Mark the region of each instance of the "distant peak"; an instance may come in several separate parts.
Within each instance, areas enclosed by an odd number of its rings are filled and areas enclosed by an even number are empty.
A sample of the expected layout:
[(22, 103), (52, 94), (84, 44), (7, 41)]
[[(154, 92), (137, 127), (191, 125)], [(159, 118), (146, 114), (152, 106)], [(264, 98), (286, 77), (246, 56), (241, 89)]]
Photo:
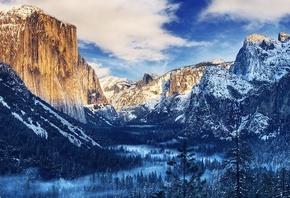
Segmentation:
[(208, 61), (209, 63), (216, 64), (220, 64), (226, 62), (222, 59), (217, 59), (219, 58), (215, 59), (212, 59)]
[(264, 41), (268, 41), (272, 40), (268, 37), (260, 34), (254, 34), (247, 36), (245, 40), (245, 42), (250, 43), (254, 43), (252, 44), (259, 43), (260, 43)]
[(280, 34), (279, 32), (278, 39), (279, 41), (283, 43), (286, 42), (288, 42), (290, 39), (290, 34), (287, 34), (283, 32), (281, 32)]
[(25, 19), (30, 16), (34, 13), (43, 13), (45, 12), (41, 9), (31, 5), (20, 5), (22, 6), (15, 7), (11, 9), (11, 10), (6, 13), (10, 14), (14, 14), (21, 17), (23, 19)]

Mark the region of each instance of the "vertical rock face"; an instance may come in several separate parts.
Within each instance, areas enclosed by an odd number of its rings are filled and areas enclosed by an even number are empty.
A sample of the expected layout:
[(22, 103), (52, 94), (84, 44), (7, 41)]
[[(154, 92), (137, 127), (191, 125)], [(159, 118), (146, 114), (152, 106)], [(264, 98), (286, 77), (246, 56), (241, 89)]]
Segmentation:
[(234, 73), (240, 76), (244, 79), (248, 81), (252, 81), (267, 82), (269, 83), (277, 81), (283, 76), (288, 73), (290, 64), (289, 60), (290, 58), (289, 54), (290, 50), (290, 44), (289, 40), (290, 36), (284, 33), (280, 33), (277, 40), (262, 35), (256, 34), (250, 35), (245, 39), (243, 47), (240, 50), (236, 58), (235, 63), (230, 70)]
[(0, 61), (7, 63), (13, 68), (32, 92), (56, 108), (81, 121), (86, 123), (83, 106), (84, 104), (103, 103), (107, 102), (100, 88), (98, 78), (92, 69), (78, 53), (77, 46), (76, 27), (70, 24), (62, 22), (53, 17), (47, 15), (40, 9), (30, 6), (25, 5), (18, 8), (14, 8), (7, 12), (0, 12)]

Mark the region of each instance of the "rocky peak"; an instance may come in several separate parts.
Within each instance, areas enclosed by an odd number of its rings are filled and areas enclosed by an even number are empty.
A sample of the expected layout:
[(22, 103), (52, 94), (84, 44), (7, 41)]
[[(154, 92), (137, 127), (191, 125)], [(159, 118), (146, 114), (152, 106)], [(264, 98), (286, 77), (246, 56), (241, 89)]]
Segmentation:
[(288, 42), (290, 39), (290, 34), (288, 34), (281, 32), (280, 34), (279, 32), (278, 39), (279, 41), (283, 43)]
[(248, 36), (247, 36), (245, 40), (245, 43), (249, 43), (256, 44), (263, 42), (263, 41), (268, 42), (271, 40), (274, 40), (269, 38), (269, 37), (259, 34), (253, 34)]
[(142, 80), (138, 81), (137, 86), (140, 87), (141, 87), (148, 84), (153, 81), (156, 77), (157, 76), (153, 74), (149, 74), (145, 73), (143, 76)]
[(44, 11), (41, 9), (34, 6), (28, 5), (20, 5), (22, 6), (12, 8), (12, 9), (5, 13), (7, 15), (14, 15), (24, 20), (28, 17), (30, 17), (35, 13), (40, 14), (44, 14)]
[[(235, 64), (231, 67), (231, 71), (240, 76), (246, 80), (250, 81), (254, 81), (271, 82), (276, 81), (286, 74), (289, 67), (290, 63), (287, 51), (290, 49), (290, 45), (283, 42), (279, 42), (273, 39), (262, 35), (255, 34), (249, 36), (246, 38), (243, 46), (240, 50), (236, 58)], [(282, 34), (283, 35), (279, 36), (281, 41), (288, 37)]]
[(98, 78), (94, 71), (79, 54), (77, 47), (76, 27), (70, 24), (65, 23), (53, 17), (46, 14), (40, 9), (30, 6), (25, 5), (6, 12), (0, 12), (0, 61), (1, 61), (11, 66), (21, 78), (32, 93), (38, 96), (50, 104), (57, 109), (85, 123), (86, 121), (83, 105), (99, 103), (108, 103), (100, 87)]

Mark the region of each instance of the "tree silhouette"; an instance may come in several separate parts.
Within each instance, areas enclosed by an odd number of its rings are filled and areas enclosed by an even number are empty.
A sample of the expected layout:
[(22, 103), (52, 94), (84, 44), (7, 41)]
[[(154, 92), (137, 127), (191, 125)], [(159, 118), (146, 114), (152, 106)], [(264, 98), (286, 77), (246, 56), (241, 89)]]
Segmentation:
[(223, 181), (227, 183), (225, 192), (228, 197), (235, 197), (239, 198), (246, 197), (249, 190), (249, 180), (251, 180), (250, 172), (251, 170), (250, 165), (252, 152), (249, 146), (245, 142), (241, 141), (240, 134), (241, 130), (239, 126), (240, 126), (240, 105), (235, 105), (233, 110), (234, 116), (233, 120), (234, 120), (233, 132), (230, 138), (234, 140), (234, 147), (227, 152), (224, 162), (225, 167), (226, 171), (223, 177)]
[(195, 161), (194, 155), (193, 148), (188, 148), (187, 138), (184, 138), (180, 148), (177, 149), (179, 153), (177, 156), (178, 160), (176, 161), (170, 161), (166, 164), (170, 167), (166, 172), (169, 178), (169, 179), (173, 179), (166, 185), (166, 197), (184, 197), (182, 198), (191, 197), (205, 197), (204, 188), (205, 180), (201, 180), (202, 171), (200, 171)]

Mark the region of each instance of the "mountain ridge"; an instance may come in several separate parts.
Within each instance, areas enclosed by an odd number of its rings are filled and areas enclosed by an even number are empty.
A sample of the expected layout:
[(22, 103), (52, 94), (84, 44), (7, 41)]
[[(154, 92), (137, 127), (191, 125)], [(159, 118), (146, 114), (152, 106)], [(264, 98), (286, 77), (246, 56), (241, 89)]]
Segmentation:
[[(255, 135), (261, 139), (266, 140), (289, 131), (285, 123), (289, 123), (290, 113), (290, 105), (288, 85), (290, 73), (290, 58), (289, 54), (290, 48), (290, 35), (284, 33), (280, 33), (277, 40), (261, 35), (254, 34), (249, 36), (245, 39), (244, 44), (238, 54), (234, 63), (230, 68), (220, 67), (210, 63), (201, 63), (201, 65), (207, 65), (202, 72), (202, 76), (199, 82), (191, 87), (190, 92), (184, 95), (180, 94), (172, 95), (165, 95), (154, 102), (143, 103), (123, 110), (119, 112), (120, 119), (126, 124), (134, 124), (181, 125), (184, 127), (181, 134), (190, 134), (196, 137), (205, 137), (211, 135), (222, 139), (226, 139), (234, 129), (233, 116), (234, 106), (239, 106), (241, 123), (240, 130), (250, 135)], [(166, 85), (167, 91), (171, 90)]]

